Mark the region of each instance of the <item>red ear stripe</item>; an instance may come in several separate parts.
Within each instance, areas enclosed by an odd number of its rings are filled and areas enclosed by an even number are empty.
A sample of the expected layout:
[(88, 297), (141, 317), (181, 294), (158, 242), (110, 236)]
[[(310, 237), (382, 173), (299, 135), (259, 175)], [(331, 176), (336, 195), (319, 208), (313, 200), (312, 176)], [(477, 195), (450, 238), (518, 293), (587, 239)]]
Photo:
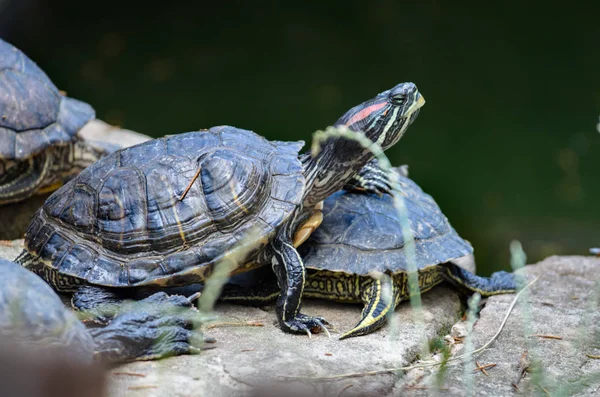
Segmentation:
[(348, 127), (364, 119), (376, 111), (387, 105), (388, 101), (383, 101), (366, 107), (357, 113), (348, 120), (344, 125)]

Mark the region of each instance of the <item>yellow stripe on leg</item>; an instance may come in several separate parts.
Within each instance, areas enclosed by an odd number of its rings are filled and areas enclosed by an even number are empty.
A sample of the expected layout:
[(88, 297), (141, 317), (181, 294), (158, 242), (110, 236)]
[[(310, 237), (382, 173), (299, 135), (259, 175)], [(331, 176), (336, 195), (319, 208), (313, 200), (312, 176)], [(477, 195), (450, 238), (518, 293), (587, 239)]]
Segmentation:
[(395, 293), (393, 284), (389, 276), (383, 275), (373, 281), (368, 293), (365, 294), (363, 299), (365, 304), (362, 314), (362, 318), (354, 328), (340, 336), (340, 340), (356, 336), (365, 335), (374, 331), (385, 325), (387, 321), (387, 315), (394, 310), (394, 299)]

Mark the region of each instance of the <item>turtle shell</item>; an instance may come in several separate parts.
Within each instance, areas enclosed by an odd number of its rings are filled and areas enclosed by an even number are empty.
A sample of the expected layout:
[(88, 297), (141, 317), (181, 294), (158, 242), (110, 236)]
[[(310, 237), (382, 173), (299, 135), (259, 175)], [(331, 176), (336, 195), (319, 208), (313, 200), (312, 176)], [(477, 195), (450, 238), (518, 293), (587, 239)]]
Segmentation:
[[(299, 249), (307, 268), (365, 275), (372, 271), (393, 273), (406, 271), (408, 267), (407, 251), (402, 231), (402, 222), (391, 195), (362, 194), (342, 190), (325, 199), (323, 212), (324, 217), (320, 226)], [(424, 192), (416, 183), (407, 177), (398, 174), (398, 181), (406, 209), (410, 231), (414, 237), (416, 267), (420, 269), (450, 261), (472, 253), (473, 249), (471, 245), (460, 237), (450, 224), (432, 197)]]
[(0, 40), (0, 159), (19, 160), (28, 158), (53, 145), (63, 145), (74, 140), (77, 133), (87, 122), (95, 117), (95, 113), (91, 106), (85, 103), (62, 95), (44, 72), (30, 59), (22, 52), (7, 42)]
[(0, 259), (0, 333), (26, 345), (41, 345), (50, 347), (60, 345), (67, 346), (72, 353), (79, 354), (84, 358), (91, 360), (93, 356), (94, 342), (84, 325), (79, 321), (73, 313), (66, 309), (58, 295), (53, 291), (51, 287), (38, 276), (15, 263), (4, 259)]
[(25, 241), (26, 249), (61, 274), (71, 276), (98, 285), (121, 287), (148, 285), (164, 286), (188, 284), (204, 280), (210, 273), (214, 264), (240, 246), (239, 242), (251, 232), (253, 241), (259, 241), (264, 245), (301, 202), (305, 185), (302, 166), (298, 154), (304, 142), (285, 142), (269, 141), (251, 131), (221, 125), (205, 131), (191, 132), (153, 140), (114, 153), (96, 162), (54, 193), (34, 217), (27, 231)]

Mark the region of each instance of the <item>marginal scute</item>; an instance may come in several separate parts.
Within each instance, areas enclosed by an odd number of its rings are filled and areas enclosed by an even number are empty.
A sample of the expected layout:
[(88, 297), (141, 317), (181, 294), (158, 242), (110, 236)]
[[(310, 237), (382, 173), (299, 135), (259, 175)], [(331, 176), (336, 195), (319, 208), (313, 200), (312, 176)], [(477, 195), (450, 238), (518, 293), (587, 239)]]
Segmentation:
[(97, 258), (90, 269), (88, 269), (84, 266), (80, 268), (74, 268), (73, 271), (76, 275), (86, 280), (94, 280), (95, 284), (108, 286), (125, 287), (130, 286), (129, 281), (129, 275), (127, 269), (119, 262), (111, 258), (100, 255)]
[(61, 261), (57, 262), (57, 269), (66, 273), (78, 275), (81, 277), (85, 276), (94, 265), (95, 253), (89, 249), (76, 244)]
[(66, 239), (59, 233), (54, 233), (48, 241), (43, 247), (39, 255), (42, 260), (55, 263), (59, 263), (73, 245), (72, 242)]

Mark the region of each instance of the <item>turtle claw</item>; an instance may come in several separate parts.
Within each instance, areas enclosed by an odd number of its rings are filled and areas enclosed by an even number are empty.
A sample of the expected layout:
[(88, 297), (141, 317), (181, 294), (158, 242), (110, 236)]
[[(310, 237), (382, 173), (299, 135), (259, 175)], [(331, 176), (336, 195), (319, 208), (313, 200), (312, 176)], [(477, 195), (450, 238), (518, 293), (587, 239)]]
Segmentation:
[(324, 318), (320, 317), (315, 317), (302, 314), (299, 314), (293, 319), (285, 322), (285, 325), (290, 332), (299, 333), (306, 333), (311, 339), (313, 330), (324, 331), (330, 338), (330, 334), (327, 328), (328, 323)]
[(192, 303), (196, 300), (201, 296), (201, 292), (197, 292), (187, 297), (187, 300), (191, 303)]
[[(325, 324), (321, 321), (317, 320), (315, 320), (317, 323), (320, 329), (325, 332), (329, 339), (331, 339), (331, 335)], [(328, 324), (327, 321), (326, 323)]]
[(381, 197), (385, 194), (391, 194), (393, 189), (388, 173), (380, 168), (378, 160), (375, 158), (365, 165), (344, 187), (346, 190), (358, 192), (375, 194)]

